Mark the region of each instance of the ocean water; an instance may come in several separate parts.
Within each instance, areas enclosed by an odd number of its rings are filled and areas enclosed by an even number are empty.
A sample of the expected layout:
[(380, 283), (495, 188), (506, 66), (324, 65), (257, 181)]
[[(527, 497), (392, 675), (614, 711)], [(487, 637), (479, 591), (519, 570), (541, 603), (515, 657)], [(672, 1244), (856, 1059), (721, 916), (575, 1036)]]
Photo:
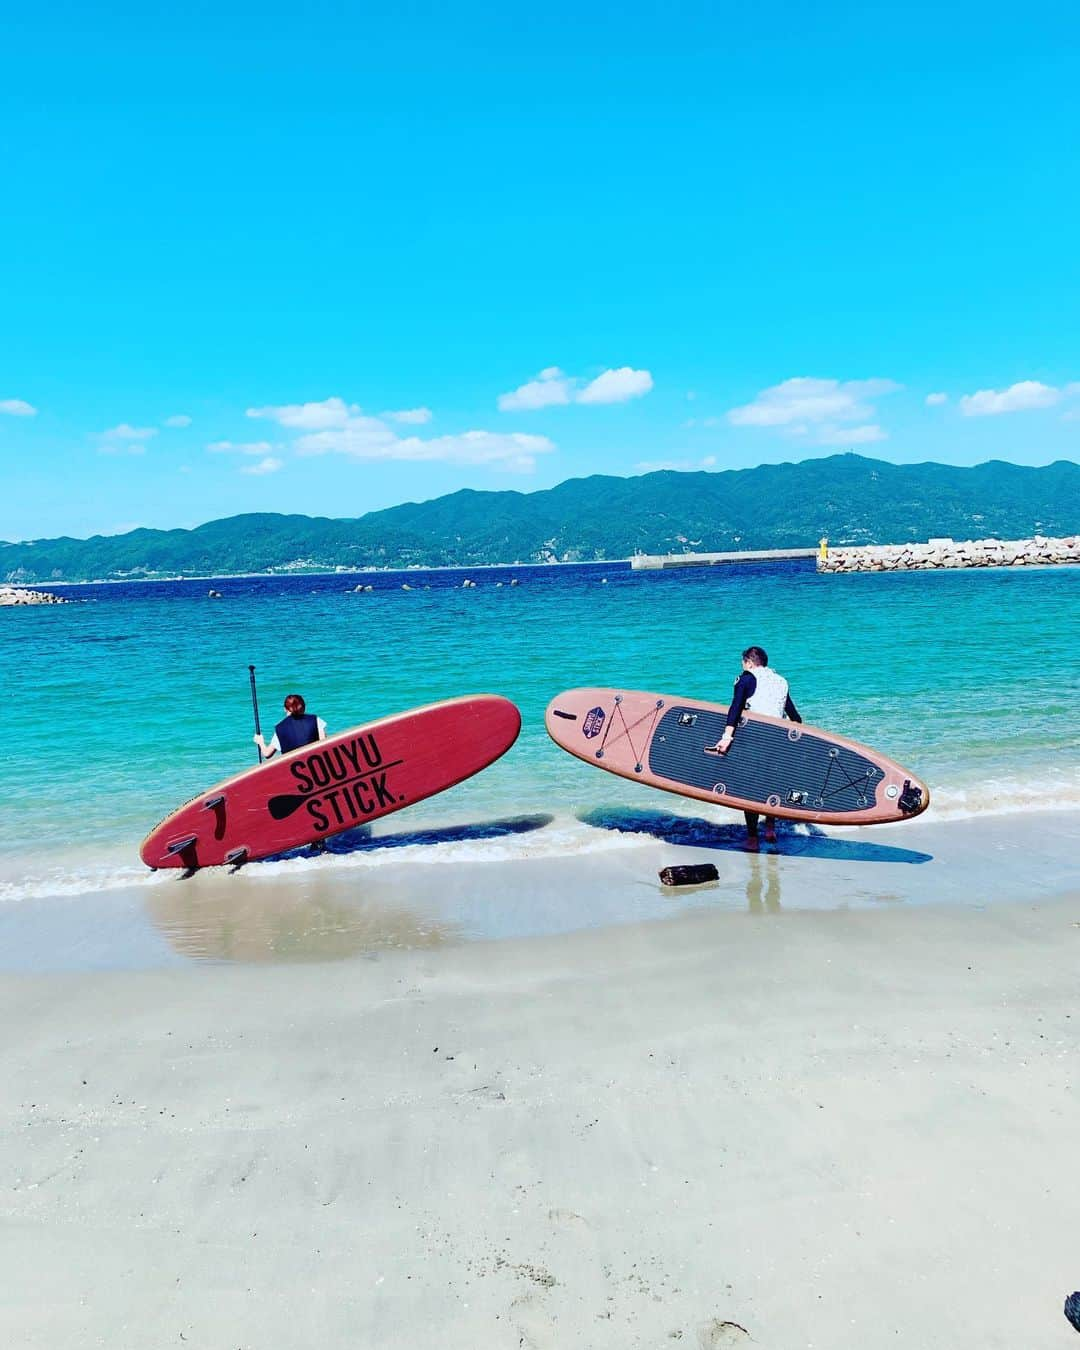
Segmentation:
[(730, 811), (659, 794), (594, 770), (554, 748), (543, 729), (543, 709), (559, 689), (582, 684), (611, 685), (726, 701), (745, 645), (765, 645), (806, 720), (879, 747), (930, 783), (937, 818), (1037, 810), (1080, 803), (1077, 634), (1080, 630), (1080, 568), (818, 576), (809, 563), (634, 572), (625, 564), (110, 584), (57, 588), (75, 604), (0, 610), (0, 675), (7, 702), (0, 900), (79, 894), (142, 876), (138, 843), (161, 817), (198, 791), (255, 761), (247, 665), (255, 663), (264, 731), (278, 719), (283, 695), (297, 689), (333, 731), (418, 704), (470, 692), (499, 692), (523, 711), (522, 737), (504, 759), (468, 783), (379, 823), (354, 845), (358, 860), (373, 867), (409, 847), (418, 859), (561, 855), (620, 847), (620, 832), (596, 827), (607, 808), (672, 810), (735, 821)]

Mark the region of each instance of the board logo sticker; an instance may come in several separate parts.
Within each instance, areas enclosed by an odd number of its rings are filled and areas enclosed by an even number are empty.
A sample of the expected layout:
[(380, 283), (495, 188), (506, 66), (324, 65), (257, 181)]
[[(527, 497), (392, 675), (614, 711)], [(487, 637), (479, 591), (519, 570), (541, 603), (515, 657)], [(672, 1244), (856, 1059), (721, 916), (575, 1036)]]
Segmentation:
[(402, 759), (386, 762), (373, 734), (355, 737), (351, 742), (323, 750), (317, 750), (293, 762), (290, 769), (298, 791), (270, 797), (266, 807), (274, 820), (284, 820), (301, 808), (307, 812), (315, 829), (320, 833), (354, 824), (375, 813), (382, 813), (402, 801), (387, 784), (387, 772), (403, 763)]
[(605, 714), (602, 708), (598, 706), (593, 708), (586, 714), (582, 724), (583, 734), (588, 738), (592, 738), (598, 735), (602, 729), (605, 719)]

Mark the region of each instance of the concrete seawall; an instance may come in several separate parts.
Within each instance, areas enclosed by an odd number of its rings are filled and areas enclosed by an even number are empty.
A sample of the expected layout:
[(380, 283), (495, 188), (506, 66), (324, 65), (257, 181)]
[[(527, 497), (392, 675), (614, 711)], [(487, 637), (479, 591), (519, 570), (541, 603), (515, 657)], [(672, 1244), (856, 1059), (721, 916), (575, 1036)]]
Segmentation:
[(654, 570), (681, 567), (763, 562), (814, 558), (819, 550), (812, 549), (784, 549), (731, 552), (697, 553), (674, 555), (635, 555), (630, 560), (633, 570)]
[(949, 569), (981, 567), (1057, 565), (1080, 562), (1080, 536), (1053, 538), (1036, 536), (1030, 539), (1005, 541), (991, 539), (957, 542), (950, 539), (933, 539), (926, 543), (918, 543), (829, 549), (827, 558), (818, 560), (818, 572), (838, 572)]

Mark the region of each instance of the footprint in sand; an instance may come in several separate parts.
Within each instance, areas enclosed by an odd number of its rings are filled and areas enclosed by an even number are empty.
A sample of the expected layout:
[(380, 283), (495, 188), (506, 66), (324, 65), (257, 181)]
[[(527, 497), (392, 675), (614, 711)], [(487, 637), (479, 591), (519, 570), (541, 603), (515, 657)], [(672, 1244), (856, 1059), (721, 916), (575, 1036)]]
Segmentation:
[(495, 1084), (486, 1084), (455, 1094), (459, 1098), (479, 1103), (490, 1104), (504, 1103), (506, 1099), (506, 1093)]
[(583, 1216), (567, 1208), (553, 1208), (548, 1211), (548, 1218), (551, 1223), (561, 1227), (590, 1229), (591, 1225)]
[(700, 1350), (726, 1350), (730, 1347), (745, 1346), (751, 1338), (747, 1329), (740, 1324), (719, 1318), (714, 1318), (697, 1329), (697, 1342)]
[(520, 1350), (552, 1350), (556, 1345), (554, 1321), (538, 1298), (531, 1293), (519, 1296), (512, 1301), (509, 1312), (510, 1319), (520, 1336), (519, 1343)]

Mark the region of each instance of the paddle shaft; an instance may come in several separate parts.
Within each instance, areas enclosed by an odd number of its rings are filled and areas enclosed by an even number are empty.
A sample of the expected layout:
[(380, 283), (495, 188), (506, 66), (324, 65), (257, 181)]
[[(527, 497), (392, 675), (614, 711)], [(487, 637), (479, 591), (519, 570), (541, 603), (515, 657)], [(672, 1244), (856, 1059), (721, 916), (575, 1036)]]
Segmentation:
[[(256, 688), (255, 665), (249, 665), (249, 677), (254, 719), (255, 733), (261, 736), (261, 730)], [(257, 746), (258, 762), (262, 764), (263, 756), (261, 746)]]

